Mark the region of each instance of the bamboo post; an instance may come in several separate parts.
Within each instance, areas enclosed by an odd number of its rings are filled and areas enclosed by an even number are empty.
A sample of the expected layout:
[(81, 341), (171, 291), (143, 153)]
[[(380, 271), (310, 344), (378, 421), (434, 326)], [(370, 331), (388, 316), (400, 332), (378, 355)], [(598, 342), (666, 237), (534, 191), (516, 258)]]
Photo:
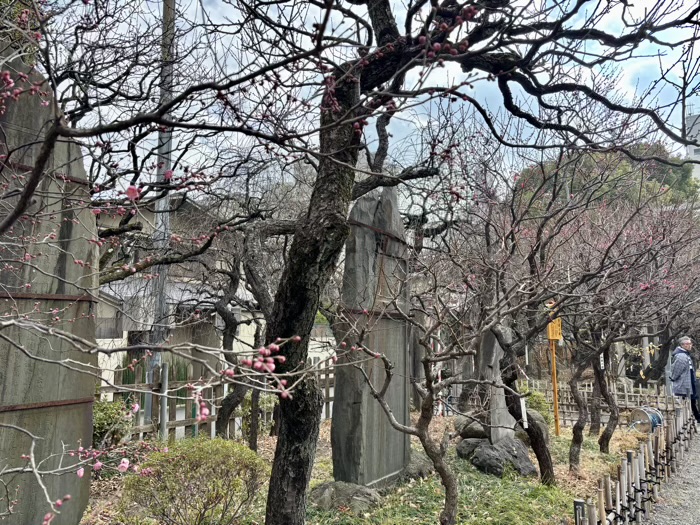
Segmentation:
[(627, 464), (627, 459), (623, 458), (619, 467), (618, 476), (620, 488), (619, 495), (621, 510), (624, 525), (628, 525), (629, 521), (629, 508), (628, 487)]
[(641, 497), (642, 495), (640, 485), (640, 481), (639, 460), (636, 451), (632, 451), (632, 464), (633, 485), (634, 509), (634, 514), (637, 521), (640, 521), (639, 513), (641, 508)]
[(606, 512), (613, 510), (612, 492), (611, 485), (611, 476), (608, 474), (606, 474), (603, 480), (603, 487), (605, 495), (605, 504)]
[(645, 517), (649, 515), (651, 511), (651, 503), (649, 499), (649, 485), (647, 481), (649, 478), (649, 472), (646, 449), (646, 443), (642, 443), (640, 446), (639, 455), (640, 477), (640, 487), (642, 491), (641, 495), (642, 501), (642, 508), (644, 509)]
[(607, 510), (605, 505), (604, 498), (603, 481), (599, 479), (599, 487), (597, 493), (597, 505), (598, 515), (600, 519), (601, 523), (606, 523)]
[(587, 515), (588, 521), (590, 525), (597, 525), (598, 523), (596, 508), (591, 499), (589, 498), (586, 505), (587, 509)]
[(586, 517), (585, 503), (584, 500), (578, 499), (574, 499), (574, 525), (585, 525)]
[(627, 452), (626, 464), (627, 470), (626, 476), (627, 480), (627, 500), (628, 512), (631, 522), (636, 519), (635, 499), (634, 470), (633, 452), (629, 450)]
[(621, 505), (622, 497), (621, 488), (622, 486), (618, 477), (618, 481), (614, 483), (614, 490), (613, 494), (615, 499), (614, 507), (615, 513), (614, 525), (621, 525), (622, 522), (620, 518), (622, 510)]

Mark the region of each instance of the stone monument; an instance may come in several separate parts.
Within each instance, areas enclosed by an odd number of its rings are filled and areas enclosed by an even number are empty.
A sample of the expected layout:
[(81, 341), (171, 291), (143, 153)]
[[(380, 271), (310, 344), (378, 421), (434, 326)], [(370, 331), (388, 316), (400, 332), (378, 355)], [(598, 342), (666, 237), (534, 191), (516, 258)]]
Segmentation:
[[(344, 336), (349, 348), (357, 338), (358, 329), (366, 328), (368, 332), (362, 343), (368, 348), (385, 354), (394, 366), (395, 373), (386, 397), (394, 416), (403, 424), (409, 424), (410, 389), (409, 333), (408, 324), (397, 315), (396, 307), (407, 313), (407, 273), (408, 255), (403, 226), (399, 212), (396, 188), (376, 189), (358, 201), (351, 211), (349, 221), (351, 232), (346, 244), (345, 265), (341, 300), (343, 314), (348, 327)], [(335, 371), (334, 403), (331, 433), (334, 475), (336, 480), (369, 486), (387, 483), (402, 473), (411, 458), (409, 436), (394, 429), (380, 405), (372, 396), (363, 374), (352, 363), (364, 358), (362, 366), (377, 388), (381, 387), (384, 377), (384, 368), (380, 360), (366, 361), (367, 355), (360, 352), (347, 352), (340, 356)]]

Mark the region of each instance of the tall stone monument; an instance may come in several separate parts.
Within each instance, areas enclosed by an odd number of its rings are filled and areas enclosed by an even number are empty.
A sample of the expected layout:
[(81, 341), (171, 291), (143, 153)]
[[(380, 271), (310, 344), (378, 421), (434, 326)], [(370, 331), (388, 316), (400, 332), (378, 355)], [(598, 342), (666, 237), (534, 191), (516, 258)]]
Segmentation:
[[(95, 378), (78, 370), (96, 371), (97, 356), (82, 353), (64, 339), (51, 334), (41, 334), (34, 328), (12, 326), (2, 330), (0, 346), (0, 477), (7, 490), (0, 495), (0, 514), (8, 511), (7, 495), (14, 501), (11, 514), (3, 523), (20, 525), (40, 524), (51, 508), (46, 499), (55, 501), (70, 495), (53, 520), (51, 525), (77, 525), (89, 498), (90, 467), (86, 466), (82, 478), (77, 473), (78, 456), (67, 453), (80, 447), (90, 448), (92, 437), (92, 403), (95, 393)], [(0, 241), (0, 254), (6, 263), (0, 274), (0, 321), (13, 319), (66, 331), (87, 341), (95, 341), (94, 319), (97, 284), (97, 249), (90, 241), (96, 237), (95, 218), (88, 206), (90, 199), (81, 151), (75, 143), (64, 141), (57, 143), (27, 212)], [(39, 97), (25, 94), (17, 101), (5, 99), (6, 110), (0, 118), (0, 183), (7, 198), (0, 204), (0, 222), (14, 208), (20, 191), (40, 152), (44, 135), (54, 115), (50, 108), (42, 106)], [(43, 82), (22, 63), (14, 59), (2, 68), (10, 71), (17, 85), (24, 85), (16, 76), (19, 71), (29, 75), (29, 82)], [(6, 474), (10, 469), (27, 468), (31, 465), (23, 456), (31, 453), (37, 463), (41, 485), (37, 480), (37, 473), (30, 468), (22, 473)]]
[[(489, 386), (487, 390), (488, 405), (488, 414), (486, 420), (488, 424), (487, 429), (491, 443), (495, 444), (507, 437), (514, 437), (515, 420), (510, 414), (507, 407), (504, 389), (496, 386)], [(478, 371), (480, 379), (502, 383), (500, 367), (500, 362), (504, 354), (503, 350), (493, 332), (487, 331), (482, 338), (478, 359)]]
[[(399, 214), (397, 193), (395, 187), (375, 190), (358, 201), (351, 211), (349, 221), (351, 233), (346, 244), (345, 267), (341, 300), (343, 313), (349, 326), (345, 338), (349, 344), (357, 340), (357, 331), (366, 328), (368, 333), (362, 343), (368, 348), (385, 354), (393, 364), (395, 374), (385, 398), (398, 421), (404, 424), (409, 424), (410, 387), (409, 332), (408, 326), (396, 313), (396, 303), (402, 311), (407, 312), (408, 293), (407, 286), (407, 248), (404, 238), (404, 228)], [(363, 374), (352, 363), (365, 358), (361, 366), (377, 388), (381, 387), (384, 377), (384, 368), (380, 360), (366, 361), (367, 355), (360, 352), (349, 352), (340, 357), (335, 370), (334, 402), (331, 435), (334, 475), (336, 480), (371, 486), (388, 482), (401, 474), (410, 459), (410, 437), (394, 429), (380, 405), (372, 396)]]

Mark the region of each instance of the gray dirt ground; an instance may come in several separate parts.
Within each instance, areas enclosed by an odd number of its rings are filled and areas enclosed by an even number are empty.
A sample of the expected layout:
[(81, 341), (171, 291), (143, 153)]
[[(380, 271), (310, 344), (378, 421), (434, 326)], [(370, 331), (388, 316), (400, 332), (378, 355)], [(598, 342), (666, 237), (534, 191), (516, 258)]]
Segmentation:
[(643, 523), (654, 525), (700, 525), (700, 445), (698, 435), (693, 440), (690, 450), (685, 456), (680, 467), (668, 483), (661, 485), (660, 500), (655, 506), (648, 521)]

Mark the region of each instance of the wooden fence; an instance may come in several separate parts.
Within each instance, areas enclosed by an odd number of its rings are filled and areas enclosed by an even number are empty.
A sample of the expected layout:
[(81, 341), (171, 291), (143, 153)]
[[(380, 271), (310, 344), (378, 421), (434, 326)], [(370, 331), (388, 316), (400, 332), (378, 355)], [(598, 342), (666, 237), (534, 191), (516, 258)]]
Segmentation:
[[(231, 384), (218, 379), (202, 382), (200, 378), (176, 381), (169, 381), (169, 367), (167, 363), (155, 372), (153, 383), (136, 382), (145, 376), (140, 365), (136, 366), (133, 374), (129, 374), (129, 378), (134, 378), (134, 383), (120, 384), (122, 375), (115, 378), (115, 386), (100, 387), (100, 394), (113, 394), (115, 399), (120, 399), (131, 405), (138, 404), (140, 408), (135, 415), (134, 425), (128, 429), (127, 439), (158, 438), (172, 440), (182, 437), (194, 437), (200, 434), (214, 436), (218, 409), (222, 400), (229, 392)], [(331, 419), (335, 379), (332, 369), (324, 369), (316, 372), (316, 378), (324, 395), (322, 418)], [(201, 384), (201, 395), (210, 409), (210, 416), (197, 420), (198, 410), (192, 392), (186, 387)], [(231, 417), (228, 427), (227, 437), (236, 437), (242, 435), (242, 418)], [(143, 408), (147, 391), (153, 395), (150, 419)], [(271, 409), (262, 412), (261, 419), (264, 423), (271, 423), (274, 414)]]
[(617, 479), (613, 480), (609, 474), (599, 480), (597, 492), (594, 496), (585, 500), (574, 500), (574, 525), (626, 525), (633, 522), (640, 522), (649, 517), (653, 504), (657, 501), (661, 484), (667, 481), (682, 463), (689, 448), (689, 442), (697, 431), (694, 418), (687, 400), (674, 412), (672, 417), (666, 419), (650, 433), (647, 440), (641, 443), (638, 450), (628, 450), (618, 466)]
[[(680, 402), (672, 396), (660, 393), (655, 383), (646, 388), (628, 386), (626, 382), (618, 385), (611, 385), (611, 390), (620, 411), (620, 424), (624, 425), (632, 423), (629, 410), (642, 407), (649, 407), (654, 408), (666, 415), (671, 413), (680, 407)], [(560, 384), (558, 389), (559, 405), (559, 415), (562, 426), (573, 426), (578, 417), (578, 409), (568, 384)], [(537, 391), (544, 395), (552, 411), (553, 409), (553, 395), (551, 382), (536, 380), (528, 380), (519, 382), (519, 390)], [(590, 399), (593, 394), (593, 384), (589, 382), (579, 384), (579, 390), (586, 404), (590, 407)], [(605, 424), (609, 415), (608, 406), (601, 397), (601, 423)]]

